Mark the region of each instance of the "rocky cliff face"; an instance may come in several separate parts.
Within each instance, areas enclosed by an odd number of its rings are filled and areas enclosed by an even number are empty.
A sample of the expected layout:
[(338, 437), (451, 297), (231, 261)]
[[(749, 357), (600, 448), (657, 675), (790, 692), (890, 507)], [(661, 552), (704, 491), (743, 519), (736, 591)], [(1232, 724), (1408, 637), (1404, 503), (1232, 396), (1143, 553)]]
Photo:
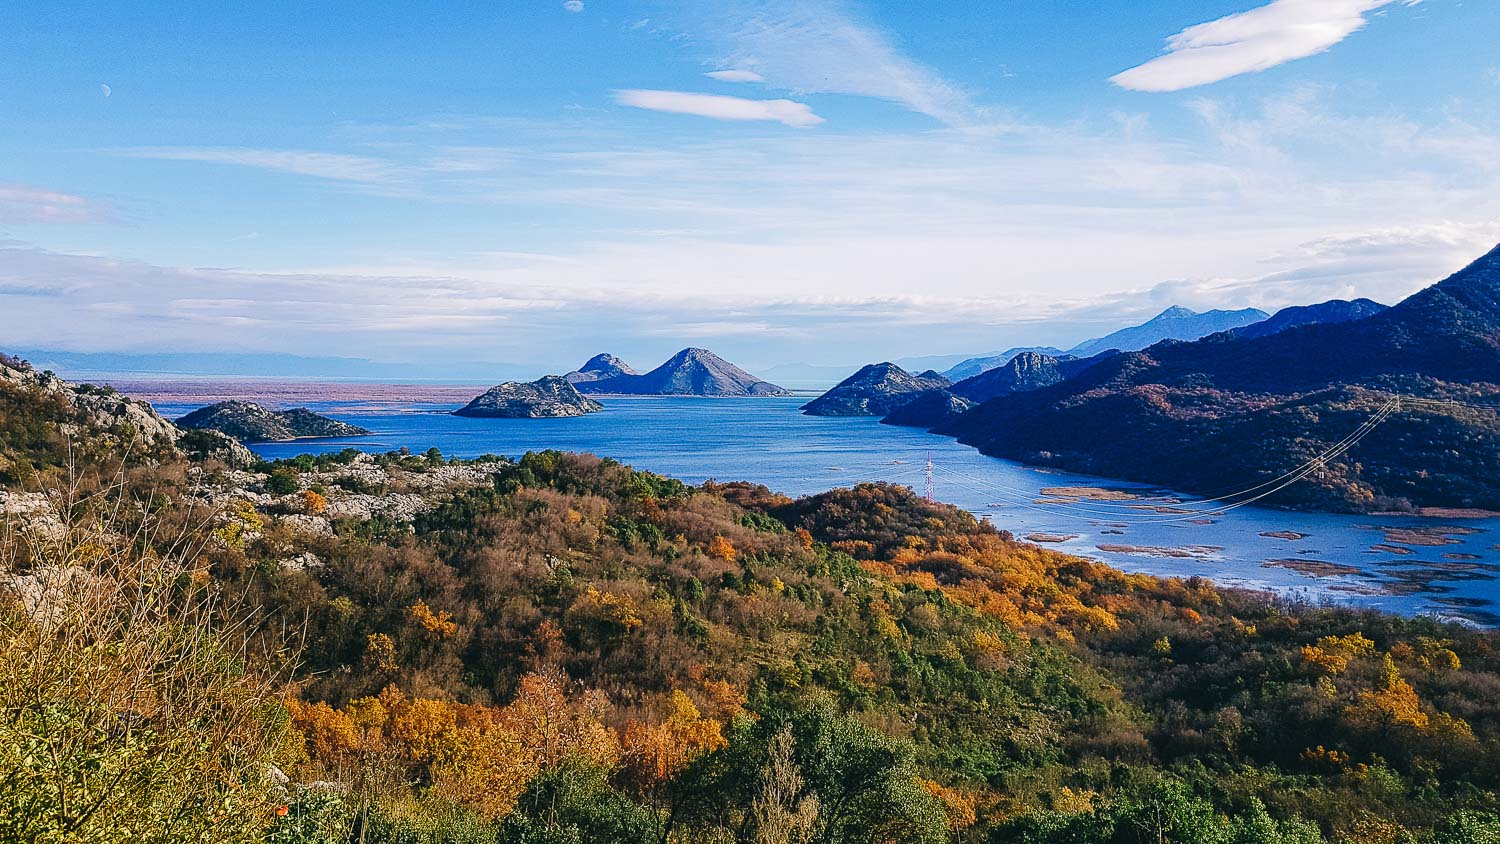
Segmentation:
[(952, 393), (977, 403), (985, 401), (996, 396), (1048, 386), (1062, 381), (1065, 377), (1060, 367), (1063, 359), (1035, 352), (1022, 352), (1005, 364), (954, 384), (951, 389)]
[(179, 427), (190, 429), (219, 431), (242, 442), (273, 442), (309, 438), (360, 436), (371, 434), (368, 430), (317, 414), (303, 407), (285, 411), (273, 411), (251, 402), (237, 401), (226, 401), (198, 409), (176, 421)]
[(626, 374), (577, 383), (578, 390), (587, 393), (633, 395), (738, 397), (751, 396), (784, 396), (790, 394), (785, 389), (760, 379), (704, 349), (689, 348), (681, 351), (660, 366), (643, 375)]
[(574, 384), (587, 382), (591, 382), (623, 375), (636, 375), (640, 374), (622, 360), (611, 354), (603, 353), (590, 358), (586, 363), (577, 370), (562, 377)]
[(454, 411), (454, 415), (473, 417), (508, 418), (531, 418), (574, 417), (604, 410), (602, 405), (580, 394), (576, 387), (563, 376), (547, 376), (534, 382), (507, 382), (494, 387), (472, 400), (466, 407)]
[(950, 382), (932, 370), (915, 376), (889, 361), (865, 366), (827, 392), (802, 407), (803, 414), (818, 416), (883, 416), (895, 410), (924, 391), (941, 390), (950, 386)]
[(0, 353), (0, 389), (15, 397), (19, 403), (37, 413), (44, 404), (62, 413), (56, 426), (67, 437), (89, 437), (103, 434), (133, 444), (140, 454), (161, 448), (168, 453), (188, 452), (197, 456), (223, 459), (234, 465), (247, 465), (256, 461), (255, 456), (241, 444), (214, 431), (202, 436), (187, 436), (182, 429), (157, 414), (150, 404), (130, 398), (111, 388), (85, 384), (72, 384), (49, 372), (38, 372), (24, 361)]

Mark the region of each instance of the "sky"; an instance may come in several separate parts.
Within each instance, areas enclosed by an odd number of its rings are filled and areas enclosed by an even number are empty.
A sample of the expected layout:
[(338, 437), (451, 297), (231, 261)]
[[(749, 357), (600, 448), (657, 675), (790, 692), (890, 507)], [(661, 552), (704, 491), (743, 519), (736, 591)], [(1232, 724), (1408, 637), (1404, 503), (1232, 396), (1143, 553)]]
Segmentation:
[(1274, 309), (1360, 295), (1391, 303), (1453, 272), (1500, 240), (1500, 4), (1481, 0), (991, 0), (714, 0), (492, 0), (481, 2), (158, 3), (11, 3), (0, 9), (0, 349), (136, 352), (293, 353), (431, 365), (436, 376), (450, 360), (507, 362), (537, 373), (564, 371), (605, 350), (647, 367), (685, 346), (705, 346), (750, 369), (793, 363), (842, 365), (919, 355), (981, 353), (1032, 343), (1066, 346), (1146, 318), (1168, 306)]

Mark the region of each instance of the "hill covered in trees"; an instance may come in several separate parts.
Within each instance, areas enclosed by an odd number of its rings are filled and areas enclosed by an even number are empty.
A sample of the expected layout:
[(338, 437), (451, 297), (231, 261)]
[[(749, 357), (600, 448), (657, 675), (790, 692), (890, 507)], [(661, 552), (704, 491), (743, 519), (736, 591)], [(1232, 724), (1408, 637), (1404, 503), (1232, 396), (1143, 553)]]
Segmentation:
[[(925, 502), (904, 487), (871, 484), (796, 500), (741, 482), (692, 487), (596, 457), (548, 452), (470, 462), (398, 452), (371, 459), (349, 452), (233, 469), (219, 462), (117, 448), (104, 428), (81, 426), (73, 437), (99, 441), (84, 466), (64, 469), (65, 442), (32, 445), (35, 471), (5, 493), (62, 488), (42, 509), (5, 530), (0, 648), (0, 839), (19, 840), (494, 842), (1236, 842), (1473, 842), (1500, 833), (1500, 662), (1493, 634), (1374, 614), (1285, 605), (1204, 583), (1133, 575), (1024, 543), (956, 508)], [(23, 439), (26, 415), (0, 416), (6, 443)]]
[(1225, 332), (1191, 343), (1165, 343), (1109, 358), (1053, 386), (997, 397), (938, 427), (989, 454), (1093, 473), (1159, 483), (1216, 496), (1261, 484), (1289, 472), (1343, 440), (1396, 396), (1436, 400), (1401, 402), (1390, 419), (1344, 454), (1321, 465), (1303, 482), (1269, 501), (1281, 505), (1360, 511), (1440, 507), (1500, 508), (1500, 487), (1494, 483), (1500, 422), (1493, 407), (1500, 403), (1500, 254), (1500, 247), (1451, 277), (1371, 316), (1342, 322), (1301, 325), (1262, 337)]

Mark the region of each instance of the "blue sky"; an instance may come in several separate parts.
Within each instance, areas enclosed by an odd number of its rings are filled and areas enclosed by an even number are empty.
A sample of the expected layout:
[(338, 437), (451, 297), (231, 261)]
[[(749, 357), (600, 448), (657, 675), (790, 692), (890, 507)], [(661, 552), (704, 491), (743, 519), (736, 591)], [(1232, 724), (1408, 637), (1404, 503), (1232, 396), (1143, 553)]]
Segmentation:
[(494, 360), (555, 372), (605, 349), (646, 365), (685, 345), (705, 345), (754, 368), (795, 361), (829, 364), (1081, 340), (1169, 306), (1274, 308), (1359, 294), (1391, 302), (1459, 267), (1500, 239), (1500, 5), (1472, 0), (1320, 0), (993, 2), (519, 0), (487, 3), (15, 4), (0, 12), (0, 346), (88, 351), (278, 351), (399, 361)]

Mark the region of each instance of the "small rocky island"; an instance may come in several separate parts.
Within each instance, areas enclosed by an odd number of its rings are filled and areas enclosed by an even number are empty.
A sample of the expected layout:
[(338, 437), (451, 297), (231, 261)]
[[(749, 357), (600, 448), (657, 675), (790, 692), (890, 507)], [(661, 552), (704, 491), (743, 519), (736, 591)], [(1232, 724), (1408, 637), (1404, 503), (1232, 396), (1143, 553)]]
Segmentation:
[(308, 438), (325, 438), (363, 436), (371, 434), (369, 430), (318, 414), (306, 408), (297, 408), (281, 411), (273, 411), (253, 402), (239, 401), (225, 401), (198, 409), (177, 420), (176, 424), (181, 428), (218, 431), (242, 442), (277, 442)]
[(508, 382), (495, 386), (472, 400), (467, 406), (453, 412), (457, 416), (499, 418), (535, 418), (576, 417), (604, 410), (603, 405), (582, 395), (567, 378), (560, 376), (546, 376), (534, 382)]

